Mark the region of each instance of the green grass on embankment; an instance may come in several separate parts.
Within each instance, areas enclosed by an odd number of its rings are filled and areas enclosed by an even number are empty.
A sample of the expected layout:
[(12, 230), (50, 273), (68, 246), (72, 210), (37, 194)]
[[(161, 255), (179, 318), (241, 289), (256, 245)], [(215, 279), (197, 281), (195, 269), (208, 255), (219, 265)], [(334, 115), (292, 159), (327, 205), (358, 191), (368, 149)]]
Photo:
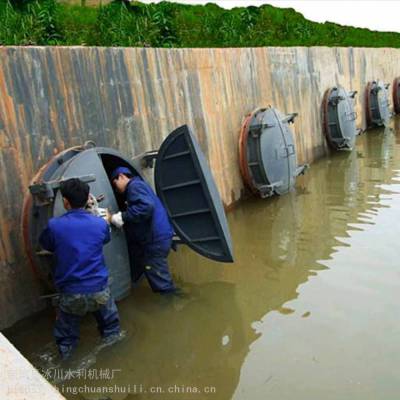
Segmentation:
[(213, 4), (208, 4), (204, 6), (188, 5), (166, 2), (148, 5), (137, 2), (128, 5), (121, 1), (116, 1), (105, 6), (95, 7), (76, 6), (59, 3), (55, 0), (0, 0), (0, 45), (66, 45), (158, 47), (176, 48), (189, 47), (246, 47), (269, 46), (311, 46), (400, 47), (400, 33), (385, 33), (327, 23), (322, 24), (309, 21), (292, 9), (281, 9), (267, 5), (226, 10)]

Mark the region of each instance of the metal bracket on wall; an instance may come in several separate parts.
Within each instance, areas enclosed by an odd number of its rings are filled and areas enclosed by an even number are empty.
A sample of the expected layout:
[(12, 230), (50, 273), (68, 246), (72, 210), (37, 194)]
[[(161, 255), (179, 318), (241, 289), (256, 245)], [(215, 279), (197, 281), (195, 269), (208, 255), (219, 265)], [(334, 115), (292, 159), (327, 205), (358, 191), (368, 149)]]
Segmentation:
[(158, 153), (158, 150), (152, 150), (140, 154), (134, 157), (133, 156), (133, 161), (139, 162), (142, 168), (154, 168), (154, 161), (157, 157)]
[(350, 148), (349, 141), (347, 138), (333, 138), (332, 140), (336, 142), (338, 146), (339, 149), (343, 149)]
[[(61, 183), (66, 179), (59, 179), (61, 180), (54, 181), (42, 182), (34, 183), (33, 185), (29, 186), (29, 190), (33, 197), (36, 206), (42, 206), (47, 205), (51, 203), (55, 196), (55, 190), (59, 189)], [(92, 174), (88, 175), (80, 176), (75, 177), (86, 183), (93, 182), (96, 180), (96, 177)]]
[(262, 185), (258, 186), (258, 189), (262, 198), (264, 198), (272, 196), (274, 193), (275, 188), (276, 188), (282, 185), (284, 183), (281, 181), (277, 181), (279, 182), (275, 182), (269, 185)]
[(342, 96), (333, 96), (329, 99), (329, 103), (334, 106), (335, 106), (341, 101), (345, 100), (346, 99)]
[(282, 119), (281, 123), (282, 122), (283, 123), (287, 122), (288, 123), (294, 123), (294, 119), (298, 116), (298, 113), (292, 113), (287, 115)]
[(376, 86), (372, 88), (371, 91), (372, 94), (376, 94), (383, 89), (381, 88), (383, 87), (377, 86)]
[(249, 131), (254, 137), (254, 135), (256, 136), (262, 133), (263, 129), (271, 128), (275, 126), (275, 124), (256, 124), (251, 126), (250, 125)]
[(296, 169), (296, 176), (302, 175), (306, 174), (305, 173), (309, 168), (309, 164), (303, 164), (305, 165), (298, 166)]
[(349, 97), (354, 99), (356, 94), (359, 92), (357, 91), (350, 91), (348, 94)]

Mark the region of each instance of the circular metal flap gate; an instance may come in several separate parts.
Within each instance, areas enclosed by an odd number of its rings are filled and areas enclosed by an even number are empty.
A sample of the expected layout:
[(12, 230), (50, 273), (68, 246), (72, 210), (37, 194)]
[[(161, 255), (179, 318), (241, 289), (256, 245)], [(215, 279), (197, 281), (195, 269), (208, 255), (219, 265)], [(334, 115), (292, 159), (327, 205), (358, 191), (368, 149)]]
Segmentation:
[(305, 166), (301, 167), (297, 167), (297, 160), (293, 136), (288, 124), (293, 121), (297, 114), (282, 115), (279, 111), (273, 108), (257, 110), (246, 117), (241, 132), (239, 141), (240, 167), (243, 178), (246, 184), (254, 193), (258, 193), (263, 198), (276, 194), (281, 195), (286, 193), (295, 185), (295, 179), (297, 175), (304, 172)]
[[(133, 174), (138, 174), (138, 169), (115, 150), (106, 148), (81, 146), (68, 149), (57, 155), (41, 168), (33, 180), (30, 190), (24, 201), (23, 218), (23, 233), (26, 252), (36, 274), (45, 285), (47, 291), (53, 291), (53, 284), (52, 273), (55, 261), (52, 254), (40, 248), (39, 237), (50, 218), (62, 215), (65, 211), (59, 189), (60, 182), (72, 177), (76, 177), (88, 183), (90, 187), (91, 194), (101, 203), (101, 207), (107, 208), (114, 212), (118, 211), (119, 207), (109, 180), (108, 175), (116, 166), (124, 165), (131, 169)], [(111, 233), (112, 240), (104, 246), (104, 253), (106, 264), (109, 270), (111, 292), (118, 301), (128, 294), (131, 286), (131, 274), (128, 251), (125, 236), (123, 230), (113, 229)]]
[(381, 81), (373, 81), (368, 83), (367, 88), (367, 121), (369, 126), (386, 126), (389, 122), (391, 115), (389, 107), (389, 97), (388, 88), (391, 84), (385, 84)]
[(325, 132), (329, 145), (336, 150), (351, 150), (354, 146), (356, 134), (357, 134), (356, 123), (357, 114), (354, 110), (354, 105), (353, 101), (354, 97), (357, 92), (353, 91), (348, 93), (344, 88), (339, 86), (329, 89), (325, 94), (323, 102), (324, 116), (324, 126)]
[(393, 97), (394, 111), (396, 114), (400, 113), (400, 77), (399, 77), (395, 79), (393, 85)]

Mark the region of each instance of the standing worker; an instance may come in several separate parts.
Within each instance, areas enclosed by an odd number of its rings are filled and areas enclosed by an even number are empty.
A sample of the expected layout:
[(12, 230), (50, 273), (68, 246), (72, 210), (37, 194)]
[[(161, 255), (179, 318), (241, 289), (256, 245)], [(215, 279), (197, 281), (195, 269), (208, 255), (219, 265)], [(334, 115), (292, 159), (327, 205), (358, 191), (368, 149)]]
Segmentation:
[(103, 245), (110, 241), (110, 227), (103, 218), (93, 215), (85, 209), (89, 196), (89, 185), (74, 177), (61, 183), (60, 190), (63, 200), (64, 208), (68, 211), (62, 216), (50, 219), (46, 228), (42, 233), (39, 240), (41, 245), (44, 249), (54, 253), (56, 260), (54, 275), (55, 286), (60, 293), (59, 308), (54, 329), (54, 334), (60, 354), (63, 359), (68, 359), (79, 341), (79, 328), (81, 318), (88, 312), (92, 312), (97, 320), (98, 328), (103, 339), (107, 343), (111, 343), (120, 336), (120, 327), (118, 310), (108, 288), (108, 273), (103, 254)]
[(153, 291), (164, 294), (177, 292), (168, 267), (167, 258), (170, 251), (174, 232), (165, 209), (151, 187), (140, 176), (134, 176), (128, 168), (120, 166), (111, 173), (110, 180), (117, 191), (124, 196), (127, 206), (127, 210), (110, 216), (110, 222), (119, 228), (125, 226), (130, 256), (135, 266), (140, 272), (144, 272)]

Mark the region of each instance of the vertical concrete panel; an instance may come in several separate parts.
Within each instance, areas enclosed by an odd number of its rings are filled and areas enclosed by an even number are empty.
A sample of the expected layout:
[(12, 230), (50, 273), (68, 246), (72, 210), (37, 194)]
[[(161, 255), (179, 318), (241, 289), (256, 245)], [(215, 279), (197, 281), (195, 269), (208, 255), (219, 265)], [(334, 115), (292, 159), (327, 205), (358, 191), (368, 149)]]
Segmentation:
[(29, 183), (38, 168), (44, 164), (51, 155), (68, 147), (92, 140), (101, 146), (115, 147), (130, 157), (148, 150), (157, 149), (168, 133), (178, 126), (186, 123), (192, 127), (209, 162), (225, 205), (229, 206), (241, 197), (243, 186), (238, 167), (238, 136), (243, 117), (255, 108), (271, 105), (285, 112), (299, 112), (294, 127), (299, 162), (311, 162), (329, 152), (322, 131), (321, 103), (325, 90), (339, 83), (349, 90), (357, 90), (356, 105), (358, 127), (365, 128), (365, 88), (368, 81), (378, 78), (390, 83), (400, 73), (400, 51), (395, 49), (329, 48), (323, 47), (305, 48), (160, 49), (59, 47), (2, 47), (0, 51), (0, 177), (3, 189), (0, 193), (0, 329), (43, 306), (38, 299), (38, 291), (24, 254), (20, 229), (22, 202)]

